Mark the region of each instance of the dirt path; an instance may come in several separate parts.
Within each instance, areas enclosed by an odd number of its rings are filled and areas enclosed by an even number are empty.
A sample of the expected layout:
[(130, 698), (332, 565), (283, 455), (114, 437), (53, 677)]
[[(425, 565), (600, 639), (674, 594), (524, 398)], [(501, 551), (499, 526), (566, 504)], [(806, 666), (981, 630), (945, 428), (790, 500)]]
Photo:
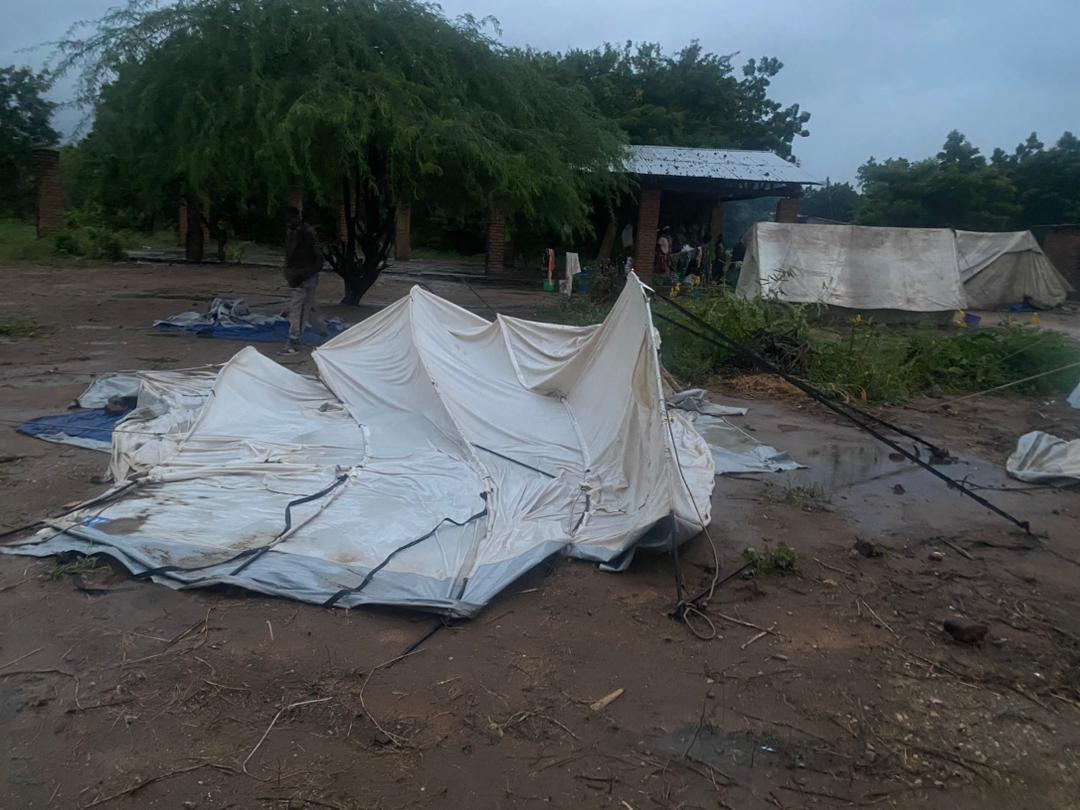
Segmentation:
[[(553, 560), (516, 583), (475, 620), (446, 627), (428, 615), (382, 610), (334, 611), (233, 591), (172, 591), (107, 567), (0, 555), (0, 724), (7, 742), (0, 774), (0, 808), (395, 808), (414, 807), (781, 808), (877, 806), (939, 808), (1074, 807), (1080, 788), (1080, 617), (1075, 608), (1080, 559), (1080, 492), (982, 490), (1050, 536), (1027, 537), (801, 399), (742, 399), (751, 411), (739, 423), (809, 466), (784, 475), (717, 479), (712, 528), (725, 572), (741, 565), (743, 549), (788, 543), (801, 554), (797, 576), (736, 578), (719, 588), (708, 611), (719, 637), (703, 642), (667, 616), (674, 602), (671, 559), (640, 557), (625, 574), (607, 575), (584, 563)], [(154, 334), (149, 322), (228, 293), (265, 303), (285, 295), (273, 270), (153, 265), (94, 269), (0, 268), (8, 282), (0, 314), (30, 314), (43, 326), (38, 335), (0, 343), (0, 531), (102, 491), (103, 454), (42, 443), (13, 433), (12, 422), (62, 410), (95, 373), (132, 368), (173, 368), (225, 361), (243, 344)], [(985, 487), (1019, 487), (1003, 476), (1003, 462), (1019, 434), (1035, 427), (1080, 437), (1080, 414), (1058, 403), (987, 398), (952, 416), (902, 408), (891, 415), (944, 443), (962, 458), (949, 472)], [(501, 310), (527, 315), (551, 301), (538, 294), (483, 288), (482, 297)], [(941, 629), (942, 619), (959, 615), (988, 623), (988, 640), (973, 646), (955, 644)], [(691, 586), (708, 581), (712, 556), (701, 537), (683, 555)], [(405, 293), (405, 279), (381, 279), (361, 316)], [(485, 307), (467, 287), (434, 282), (434, 291), (483, 313)], [(880, 545), (880, 556), (864, 557), (853, 549), (858, 539)], [(589, 705), (619, 689), (622, 695), (597, 711)], [(321, 293), (328, 305), (340, 291), (332, 280)], [(415, 652), (402, 653), (437, 627)], [(306, 369), (306, 354), (286, 361)], [(329, 310), (356, 321), (357, 311)]]

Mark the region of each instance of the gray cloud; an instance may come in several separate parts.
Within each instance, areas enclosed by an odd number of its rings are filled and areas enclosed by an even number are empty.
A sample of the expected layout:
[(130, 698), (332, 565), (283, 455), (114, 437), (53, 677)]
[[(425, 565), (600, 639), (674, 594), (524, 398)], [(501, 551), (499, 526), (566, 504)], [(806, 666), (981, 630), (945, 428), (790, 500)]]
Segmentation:
[[(446, 14), (494, 15), (500, 20), (505, 42), (551, 50), (594, 46), (604, 41), (655, 40), (671, 51), (697, 37), (707, 49), (721, 53), (740, 52), (740, 58), (778, 56), (786, 66), (774, 84), (774, 97), (785, 104), (797, 102), (812, 113), (809, 138), (797, 140), (795, 153), (810, 171), (838, 180), (853, 179), (856, 168), (870, 156), (921, 158), (936, 153), (949, 130), (957, 127), (988, 154), (994, 146), (1012, 147), (1034, 129), (1049, 143), (1067, 129), (1080, 133), (1080, 50), (1074, 43), (1080, 27), (1080, 4), (1073, 0), (1031, 0), (1019, 7), (1013, 0), (885, 2), (881, 0), (778, 0), (758, 4), (718, 0), (530, 0), (444, 0)], [(0, 36), (0, 61), (41, 64), (43, 53), (18, 54), (17, 49), (60, 36), (75, 19), (99, 16), (116, 0), (39, 0), (8, 9)], [(58, 118), (68, 132), (77, 120), (69, 111)], [(70, 95), (70, 85), (58, 87), (58, 96)]]

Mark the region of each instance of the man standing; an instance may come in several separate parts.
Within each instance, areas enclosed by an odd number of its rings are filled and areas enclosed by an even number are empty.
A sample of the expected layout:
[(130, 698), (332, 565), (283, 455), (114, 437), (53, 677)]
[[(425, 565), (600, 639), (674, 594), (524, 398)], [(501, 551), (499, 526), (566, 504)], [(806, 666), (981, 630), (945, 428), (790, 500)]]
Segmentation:
[(301, 212), (295, 207), (290, 207), (287, 216), (287, 227), (285, 245), (285, 265), (284, 274), (291, 290), (289, 314), (289, 338), (283, 353), (291, 354), (298, 350), (306, 321), (318, 333), (324, 337), (327, 333), (326, 326), (316, 309), (315, 299), (318, 282), (318, 274), (322, 268), (323, 258), (318, 246), (317, 236), (314, 228), (303, 221)]

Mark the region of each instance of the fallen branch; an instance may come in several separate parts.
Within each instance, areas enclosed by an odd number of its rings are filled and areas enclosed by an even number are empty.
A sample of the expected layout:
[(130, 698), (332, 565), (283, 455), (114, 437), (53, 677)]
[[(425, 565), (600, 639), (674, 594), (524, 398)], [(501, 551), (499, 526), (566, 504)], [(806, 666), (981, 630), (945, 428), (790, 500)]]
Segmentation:
[(895, 637), (899, 638), (899, 635), (877, 614), (869, 604), (857, 598), (857, 604), (861, 603), (876, 620)]
[(813, 560), (824, 568), (850, 577), (855, 580), (856, 576), (853, 572), (826, 563), (815, 557), (814, 556)]
[(764, 628), (756, 624), (720, 613), (716, 614), (720, 618), (731, 623), (754, 629), (767, 634), (772, 634), (781, 637), (781, 634), (776, 632), (770, 628)]
[(193, 765), (176, 769), (138, 782), (130, 787), (112, 794), (100, 797), (83, 806), (84, 810), (112, 801), (122, 797), (132, 795), (154, 783), (179, 775), (208, 767), (228, 772), (236, 772), (232, 767), (210, 762), (203, 762)]
[(422, 652), (422, 648), (403, 654), (377, 665), (368, 672), (359, 690), (358, 697), (363, 712), (372, 722), (375, 727), (396, 746), (400, 747), (404, 745), (404, 739), (387, 731), (379, 723), (367, 707), (364, 700), (364, 692), (373, 674), (380, 669), (386, 668), (407, 657)]
[(0, 666), (0, 670), (6, 669), (11, 666), (20, 662), (41, 651), (43, 648), (39, 647), (12, 660), (7, 663)]
[(276, 723), (285, 712), (306, 705), (326, 702), (333, 699), (331, 696), (326, 698), (314, 699), (292, 703), (278, 711), (255, 746), (243, 761), (241, 767), (244, 774), (251, 776), (247, 769), (247, 764), (262, 745), (265, 740)]
[(974, 560), (974, 557), (967, 550), (947, 539), (942, 538), (941, 542), (951, 548), (964, 557), (969, 560)]
[(741, 645), (740, 649), (744, 650), (749, 646), (772, 632), (775, 625), (775, 623), (767, 629), (763, 630)]
[(598, 712), (601, 711), (623, 695), (625, 690), (621, 687), (620, 687), (598, 700), (590, 704), (590, 708), (594, 711)]

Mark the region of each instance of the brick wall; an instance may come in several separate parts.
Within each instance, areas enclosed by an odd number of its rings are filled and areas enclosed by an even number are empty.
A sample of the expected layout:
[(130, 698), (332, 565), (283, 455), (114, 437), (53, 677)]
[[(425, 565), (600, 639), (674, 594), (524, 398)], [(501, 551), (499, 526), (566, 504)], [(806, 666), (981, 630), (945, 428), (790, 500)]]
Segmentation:
[(1042, 245), (1044, 252), (1062, 274), (1075, 289), (1080, 290), (1080, 227), (1051, 230), (1046, 234)]
[(396, 260), (405, 262), (410, 260), (411, 256), (411, 206), (406, 203), (398, 203), (395, 218), (395, 238), (394, 243)]
[(644, 283), (651, 283), (654, 270), (658, 226), (662, 193), (660, 189), (644, 188), (640, 191), (637, 226), (635, 236), (635, 270)]
[(36, 222), (38, 239), (54, 234), (65, 228), (65, 206), (60, 181), (59, 159), (60, 155), (58, 150), (50, 148), (34, 149), (32, 156), (32, 163), (36, 187)]
[(502, 269), (504, 263), (506, 238), (505, 234), (506, 230), (505, 215), (501, 209), (492, 208), (489, 213), (487, 229), (487, 238), (485, 268), (485, 272), (497, 272)]
[(800, 205), (800, 198), (783, 198), (778, 201), (776, 206), (775, 217), (775, 222), (792, 223), (797, 223)]

